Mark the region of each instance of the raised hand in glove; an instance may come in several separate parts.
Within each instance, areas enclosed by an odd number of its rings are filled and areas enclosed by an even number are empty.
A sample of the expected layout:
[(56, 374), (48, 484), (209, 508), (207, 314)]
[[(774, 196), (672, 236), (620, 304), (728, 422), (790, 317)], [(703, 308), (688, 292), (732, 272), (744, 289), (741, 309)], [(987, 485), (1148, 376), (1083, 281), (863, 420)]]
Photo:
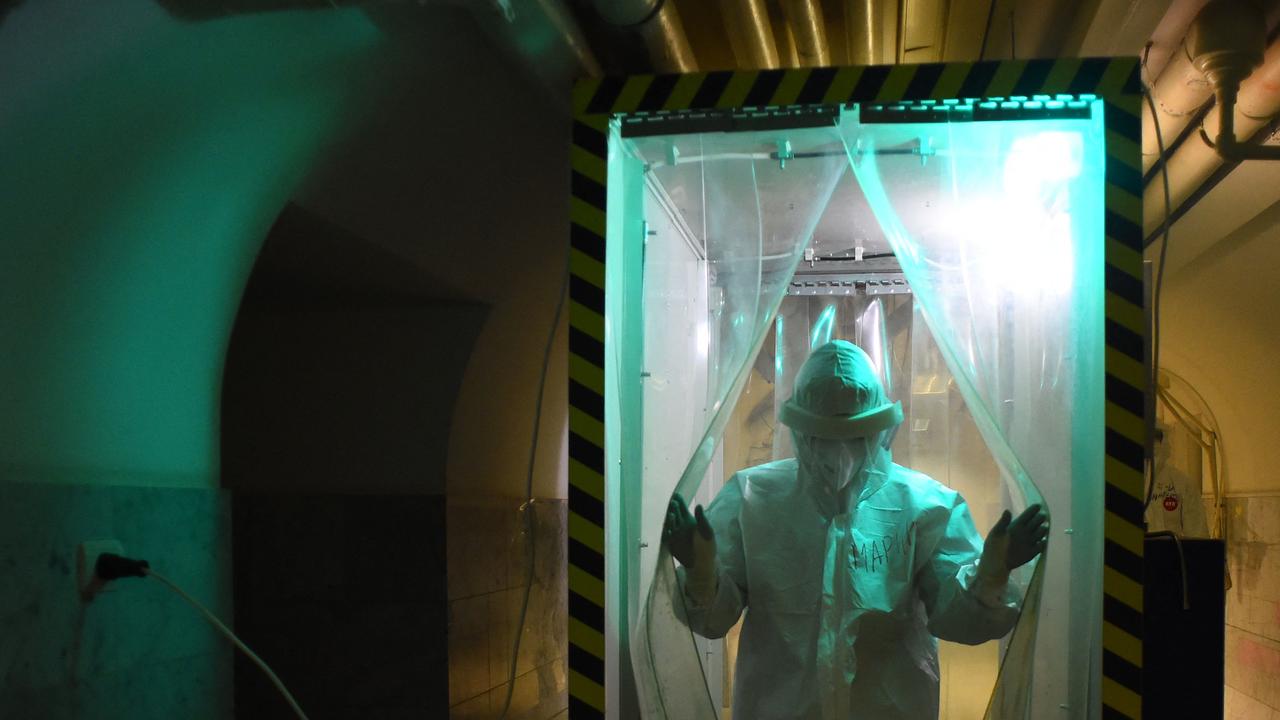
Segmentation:
[(1003, 585), (1007, 579), (1010, 571), (1029, 562), (1046, 548), (1049, 529), (1047, 515), (1040, 504), (1032, 504), (1015, 519), (1007, 509), (988, 533), (979, 564), (979, 575), (986, 580)]
[(669, 504), (663, 531), (663, 539), (672, 554), (686, 569), (686, 589), (696, 599), (705, 601), (715, 594), (716, 586), (716, 546), (714, 532), (700, 504), (692, 514), (682, 496), (675, 494)]

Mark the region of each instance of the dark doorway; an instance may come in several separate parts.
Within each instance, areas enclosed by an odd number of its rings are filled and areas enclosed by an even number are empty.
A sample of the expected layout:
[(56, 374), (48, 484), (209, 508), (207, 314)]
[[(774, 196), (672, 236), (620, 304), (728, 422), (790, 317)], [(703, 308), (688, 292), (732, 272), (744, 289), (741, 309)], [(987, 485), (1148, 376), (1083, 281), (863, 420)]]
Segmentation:
[[(437, 295), (430, 281), (408, 263), (323, 221), (297, 205), (289, 205), (274, 224), (249, 280), (228, 348), (222, 396), (221, 469), (223, 486), (232, 490), (235, 629), (273, 668), (313, 718), (442, 717), (448, 712), (447, 600), (445, 577), (445, 464), (454, 399), (486, 312), (482, 306)], [(238, 717), (282, 717), (288, 710), (268, 680), (245, 657), (236, 657), (235, 702)]]

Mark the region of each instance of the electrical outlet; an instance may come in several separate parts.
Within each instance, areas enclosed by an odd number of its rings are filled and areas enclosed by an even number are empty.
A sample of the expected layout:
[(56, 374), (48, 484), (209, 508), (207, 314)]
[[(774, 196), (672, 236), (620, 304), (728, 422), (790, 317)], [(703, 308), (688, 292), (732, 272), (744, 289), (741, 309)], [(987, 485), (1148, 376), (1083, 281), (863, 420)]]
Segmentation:
[(112, 585), (96, 576), (95, 568), (98, 557), (105, 553), (124, 555), (123, 545), (116, 539), (96, 539), (83, 541), (78, 547), (76, 555), (77, 585), (82, 600), (86, 602), (92, 600), (98, 593), (110, 590)]

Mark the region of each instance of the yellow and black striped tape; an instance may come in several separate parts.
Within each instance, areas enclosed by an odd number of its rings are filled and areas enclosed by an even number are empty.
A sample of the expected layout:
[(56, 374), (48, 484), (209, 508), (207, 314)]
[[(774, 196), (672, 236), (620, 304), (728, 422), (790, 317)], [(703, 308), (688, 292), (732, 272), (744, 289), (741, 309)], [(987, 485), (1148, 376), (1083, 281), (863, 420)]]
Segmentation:
[(605, 503), (604, 399), (605, 393), (605, 226), (607, 163), (607, 115), (577, 117), (572, 130), (571, 183), (569, 390), (570, 434), (569, 438), (568, 527), (568, 674), (570, 715), (575, 719), (603, 717), (605, 706)]
[(1142, 195), (1140, 94), (1108, 95), (1104, 109), (1106, 135), (1105, 266), (1105, 478), (1102, 717), (1140, 719), (1142, 714), (1143, 547), (1145, 528), (1143, 501), (1145, 438), (1147, 433), (1145, 391), (1149, 374), (1144, 357), (1146, 328), (1144, 308), (1142, 245)]
[(933, 99), (976, 98), (1068, 94), (1093, 94), (1105, 98), (1140, 93), (1136, 58), (1068, 58), (1053, 60), (1021, 60), (962, 63), (699, 73), (684, 75), (645, 75), (580, 81), (574, 92), (574, 110), (579, 117), (604, 114), (696, 109), (717, 109)]
[(1105, 520), (1103, 718), (1139, 718), (1141, 714), (1143, 479), (1145, 369), (1141, 245), (1140, 85), (1137, 58), (1066, 58), (1060, 59), (632, 76), (581, 81), (575, 88), (572, 163), (571, 236), (569, 558), (569, 698), (571, 720), (603, 717), (605, 711), (604, 514), (604, 322), (608, 120), (611, 116), (654, 111), (781, 107), (909, 100), (1093, 94), (1105, 100), (1106, 144), (1106, 516)]

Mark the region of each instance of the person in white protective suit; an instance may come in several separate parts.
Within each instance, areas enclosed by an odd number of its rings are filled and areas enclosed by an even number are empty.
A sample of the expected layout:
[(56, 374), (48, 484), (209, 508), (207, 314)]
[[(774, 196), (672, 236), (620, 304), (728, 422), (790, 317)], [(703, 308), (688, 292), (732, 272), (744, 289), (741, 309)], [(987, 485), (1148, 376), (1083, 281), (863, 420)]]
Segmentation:
[(733, 720), (823, 719), (828, 720), (937, 720), (939, 708), (939, 670), (936, 638), (974, 645), (1005, 636), (1017, 622), (1021, 592), (1009, 580), (1010, 571), (1034, 558), (1046, 546), (1048, 517), (1034, 504), (1015, 520), (1007, 510), (982, 542), (963, 497), (921, 473), (893, 464), (885, 438), (903, 419), (900, 403), (890, 403), (867, 355), (852, 343), (837, 340), (816, 349), (798, 373), (794, 394), (778, 416), (792, 431), (797, 457), (736, 472), (708, 508), (691, 513), (679, 494), (670, 503), (663, 536), (677, 561), (686, 621), (692, 630), (710, 639), (724, 636), (745, 612), (736, 666), (733, 703)]

